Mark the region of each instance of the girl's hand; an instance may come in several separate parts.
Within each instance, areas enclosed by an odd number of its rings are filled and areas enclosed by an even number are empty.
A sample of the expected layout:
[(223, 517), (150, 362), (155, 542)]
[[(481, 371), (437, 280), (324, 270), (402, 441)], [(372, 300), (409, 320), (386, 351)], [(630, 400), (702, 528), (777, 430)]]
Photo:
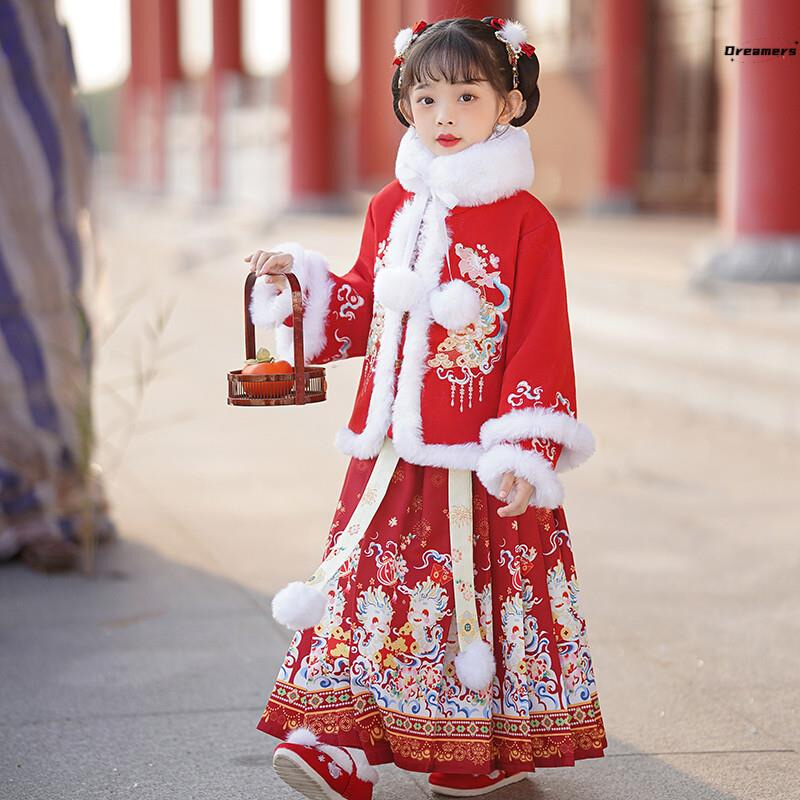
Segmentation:
[(275, 251), (269, 251), (258, 250), (243, 260), (250, 263), (250, 272), (255, 273), (257, 278), (264, 274), (267, 282), (276, 284), (281, 291), (287, 286), (288, 280), (284, 277), (284, 273), (291, 271), (293, 264), (293, 257), (290, 253)]
[(503, 517), (520, 515), (527, 510), (529, 501), (534, 491), (534, 487), (524, 479), (517, 477), (511, 472), (506, 472), (504, 475), (500, 485), (500, 495), (501, 499), (507, 497), (512, 487), (516, 487), (515, 501), (498, 509), (498, 515)]

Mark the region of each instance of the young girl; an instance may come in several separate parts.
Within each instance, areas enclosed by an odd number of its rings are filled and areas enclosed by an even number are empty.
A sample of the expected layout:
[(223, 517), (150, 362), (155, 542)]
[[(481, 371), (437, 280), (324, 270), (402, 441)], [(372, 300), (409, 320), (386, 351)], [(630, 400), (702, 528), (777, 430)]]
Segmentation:
[(310, 580), (292, 582), (274, 597), (274, 618), (295, 632), (257, 728), (281, 739), (272, 761), (279, 776), (307, 797), (370, 798), (382, 762), (427, 774), (434, 791), (451, 795), (478, 795), (523, 778), (538, 767), (557, 767), (604, 755), (606, 743), (558, 473), (576, 466), (593, 454), (594, 436), (578, 419), (560, 236), (553, 216), (528, 190), (534, 176), (529, 137), (523, 127), (539, 106), (538, 61), (519, 22), (488, 17), (448, 19), (400, 31), (395, 39), (394, 110), (407, 130), (398, 148), (395, 179), (371, 198), (357, 263), (342, 277), (333, 272), (322, 255), (289, 241), (246, 258), (258, 275), (250, 310), (255, 325), (275, 327), (277, 356), (292, 362), (291, 291), (281, 273), (293, 270), (302, 285), (305, 359), (316, 364), (360, 356), (365, 358), (351, 420), (336, 436), (336, 446), (351, 457), (321, 564)]

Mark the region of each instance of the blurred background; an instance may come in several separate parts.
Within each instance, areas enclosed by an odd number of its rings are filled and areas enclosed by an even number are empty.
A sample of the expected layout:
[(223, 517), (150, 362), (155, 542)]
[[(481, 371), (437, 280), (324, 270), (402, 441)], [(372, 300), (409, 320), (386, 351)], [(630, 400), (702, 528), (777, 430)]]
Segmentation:
[[(0, 0), (0, 561), (0, 675), (0, 778), (8, 797), (104, 797), (136, 789), (140, 796), (251, 796), (255, 787), (282, 796), (269, 771), (269, 747), (254, 727), (289, 639), (270, 618), (273, 591), (313, 572), (321, 556), (347, 464), (332, 440), (348, 417), (361, 365), (358, 359), (328, 365), (328, 400), (306, 407), (236, 408), (226, 405), (226, 372), (242, 367), (244, 256), (288, 238), (323, 252), (340, 274), (355, 262), (367, 202), (393, 177), (396, 148), (404, 131), (391, 110), (392, 41), (399, 28), (451, 16), (511, 16), (526, 25), (541, 65), (541, 105), (528, 125), (537, 176), (530, 190), (555, 214), (562, 236), (581, 419), (594, 431), (599, 448), (589, 465), (564, 477), (571, 532), (612, 756), (573, 770), (537, 772), (534, 790), (572, 796), (796, 797), (800, 655), (797, 612), (800, 287), (800, 3), (782, 0)], [(381, 768), (386, 796), (427, 796), (425, 777)]]

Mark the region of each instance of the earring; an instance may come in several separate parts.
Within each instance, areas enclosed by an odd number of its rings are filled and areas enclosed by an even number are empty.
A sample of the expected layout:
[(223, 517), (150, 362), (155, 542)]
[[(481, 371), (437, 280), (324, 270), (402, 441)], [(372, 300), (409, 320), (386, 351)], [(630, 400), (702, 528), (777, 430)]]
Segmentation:
[(502, 135), (507, 131), (510, 126), (510, 123), (503, 125), (496, 123), (492, 134), (489, 138), (496, 138)]

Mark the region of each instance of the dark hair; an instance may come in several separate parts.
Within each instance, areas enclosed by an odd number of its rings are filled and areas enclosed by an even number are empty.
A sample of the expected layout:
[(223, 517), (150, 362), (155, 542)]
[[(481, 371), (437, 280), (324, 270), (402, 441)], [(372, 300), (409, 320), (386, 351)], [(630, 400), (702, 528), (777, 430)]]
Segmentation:
[[(481, 20), (467, 17), (440, 20), (424, 28), (408, 49), (402, 68), (402, 86), (398, 87), (401, 68), (396, 68), (392, 78), (393, 107), (396, 116), (405, 127), (410, 127), (400, 108), (401, 101), (407, 101), (411, 89), (424, 78), (428, 80), (445, 79), (451, 84), (475, 80), (486, 80), (500, 96), (504, 97), (513, 89), (513, 73), (505, 44), (495, 37), (495, 30), (489, 23), (492, 17), (485, 17)], [(518, 88), (526, 102), (522, 115), (509, 121), (512, 126), (520, 127), (531, 119), (539, 105), (540, 95), (538, 86), (539, 62), (535, 54), (529, 57), (521, 53), (517, 62)]]

